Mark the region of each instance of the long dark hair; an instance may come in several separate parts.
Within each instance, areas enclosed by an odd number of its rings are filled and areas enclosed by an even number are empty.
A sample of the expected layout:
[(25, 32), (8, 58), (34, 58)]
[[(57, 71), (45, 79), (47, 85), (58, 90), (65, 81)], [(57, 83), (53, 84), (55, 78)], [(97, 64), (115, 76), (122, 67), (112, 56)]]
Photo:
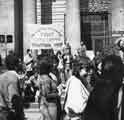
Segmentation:
[(85, 112), (84, 117), (85, 115), (85, 120), (93, 120), (91, 119), (100, 120), (116, 120), (115, 115), (115, 110), (117, 103), (118, 96), (118, 92), (122, 82), (124, 73), (124, 66), (122, 62), (120, 57), (115, 55), (111, 55), (107, 56), (103, 59), (102, 64), (101, 76), (98, 79), (93, 91), (91, 93), (88, 102)]
[(124, 66), (120, 57), (115, 55), (111, 55), (107, 56), (103, 59), (102, 64), (102, 70), (101, 71), (103, 79), (107, 80), (105, 81), (109, 80), (116, 84), (117, 86), (117, 84), (121, 84), (124, 73)]

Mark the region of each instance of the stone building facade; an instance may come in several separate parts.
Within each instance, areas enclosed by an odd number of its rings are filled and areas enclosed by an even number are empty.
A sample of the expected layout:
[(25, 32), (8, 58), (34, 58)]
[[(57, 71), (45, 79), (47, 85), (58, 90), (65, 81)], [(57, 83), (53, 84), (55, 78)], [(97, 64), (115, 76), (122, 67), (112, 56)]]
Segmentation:
[[(47, 25), (56, 24), (63, 24), (64, 26), (64, 41), (68, 40), (68, 36), (66, 32), (67, 27), (69, 28), (66, 22), (66, 17), (68, 13), (67, 9), (70, 1), (68, 0), (0, 0), (0, 10), (2, 11), (0, 15), (0, 38), (1, 40), (1, 35), (12, 35), (12, 42), (8, 43), (0, 43), (0, 48), (1, 54), (6, 55), (8, 50), (11, 49), (15, 49), (17, 53), (20, 57), (22, 56), (24, 52), (23, 50), (27, 49), (29, 47), (25, 39), (26, 39), (27, 32), (26, 32), (28, 23), (29, 24)], [(114, 42), (115, 39), (124, 35), (124, 1), (122, 0), (75, 0), (75, 2), (77, 1), (79, 6), (79, 10), (80, 14), (79, 13), (80, 21), (77, 22), (79, 22), (80, 28), (79, 32), (81, 37), (76, 39), (80, 39), (78, 40), (80, 41), (84, 41), (84, 42), (87, 46), (89, 50), (99, 50), (110, 44)], [(76, 40), (75, 41), (73, 44), (75, 44)]]

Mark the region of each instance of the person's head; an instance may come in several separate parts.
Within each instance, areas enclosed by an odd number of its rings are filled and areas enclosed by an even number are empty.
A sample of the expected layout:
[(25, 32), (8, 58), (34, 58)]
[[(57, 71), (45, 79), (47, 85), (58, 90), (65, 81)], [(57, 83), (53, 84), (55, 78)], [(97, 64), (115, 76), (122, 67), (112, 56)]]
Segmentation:
[(80, 55), (80, 51), (81, 51), (79, 47), (77, 50), (77, 54)]
[(81, 48), (81, 51), (82, 55), (86, 55), (86, 51), (87, 49), (85, 45), (84, 44)]
[(120, 40), (120, 46), (124, 47), (124, 40)]
[(79, 73), (79, 77), (83, 80), (84, 78), (85, 80), (88, 74), (87, 68), (83, 67), (85, 68), (80, 68)]
[(95, 56), (100, 56), (101, 55), (100, 51), (96, 51)]
[(122, 40), (124, 39), (120, 40), (119, 45), (120, 48), (123, 52), (124, 50), (124, 40)]
[(68, 80), (72, 75), (72, 71), (74, 71), (70, 68), (68, 69), (66, 69), (64, 70), (65, 80)]
[(74, 53), (73, 59), (76, 60), (78, 56), (75, 54)]
[(79, 78), (81, 78), (86, 77), (88, 70), (88, 64), (83, 64), (78, 61), (74, 61), (76, 62), (73, 62), (72, 70), (72, 74)]
[(80, 47), (77, 51), (78, 55), (81, 56), (82, 56), (82, 51)]
[(58, 63), (59, 65), (59, 60), (57, 56), (55, 55), (53, 55), (50, 59), (52, 60), (50, 62), (52, 66), (51, 69), (53, 70), (57, 69)]
[(124, 73), (124, 66), (120, 57), (115, 55), (111, 55), (107, 56), (103, 59), (102, 64), (101, 74), (103, 78), (109, 82), (115, 83), (115, 84), (123, 82), (122, 81), (122, 80)]
[(51, 67), (50, 63), (46, 60), (43, 60), (39, 62), (38, 67), (38, 71), (40, 75), (47, 74), (48, 75), (50, 73)]
[(79, 71), (80, 75), (81, 78), (85, 77), (84, 78), (88, 76), (89, 75), (93, 74), (94, 68), (93, 64), (90, 62), (82, 65), (81, 63), (80, 68), (79, 70), (81, 71)]
[(61, 51), (57, 51), (56, 56), (58, 57), (62, 56), (62, 55)]
[(34, 76), (36, 79), (38, 77), (38, 73), (39, 72), (35, 71)]
[(82, 68), (84, 67), (80, 68), (79, 73), (79, 78), (85, 87), (90, 91), (92, 91), (95, 84), (95, 80), (94, 75), (95, 75), (93, 67), (88, 67), (90, 68), (86, 67)]
[(70, 64), (69, 64), (65, 66), (64, 65), (64, 70), (65, 80), (67, 80), (72, 76), (73, 72), (73, 67), (71, 62)]
[(14, 55), (14, 51), (12, 50), (10, 50), (9, 53), (9, 55)]
[(65, 54), (71, 54), (71, 47), (68, 42), (65, 47)]
[(86, 54), (86, 48), (84, 44), (84, 47), (79, 48), (78, 51), (77, 51), (79, 56), (83, 56), (81, 55), (85, 56)]
[(84, 44), (84, 42), (82, 41), (80, 43), (82, 47)]
[(27, 54), (31, 55), (32, 53), (30, 49), (27, 49)]
[(6, 59), (5, 64), (6, 62), (6, 66), (8, 70), (13, 70), (17, 71), (21, 69), (18, 58), (17, 58), (13, 56), (14, 57), (9, 59), (13, 59), (11, 61), (7, 60), (10, 58)]

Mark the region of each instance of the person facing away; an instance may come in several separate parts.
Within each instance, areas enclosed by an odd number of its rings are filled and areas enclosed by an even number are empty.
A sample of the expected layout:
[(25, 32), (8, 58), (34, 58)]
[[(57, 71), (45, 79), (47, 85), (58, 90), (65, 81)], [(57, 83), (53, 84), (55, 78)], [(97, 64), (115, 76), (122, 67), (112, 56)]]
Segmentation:
[(109, 55), (102, 60), (102, 64), (101, 75), (99, 79), (100, 80), (95, 80), (97, 81), (95, 86), (94, 87), (94, 88), (90, 95), (86, 108), (84, 112), (84, 120), (118, 120), (117, 117), (116, 111), (118, 100), (118, 93), (122, 83), (124, 72), (124, 66), (122, 62), (120, 57), (115, 55)]
[(7, 61), (6, 63), (7, 63), (6, 65), (7, 69), (4, 73), (0, 75), (0, 120), (23, 120), (24, 118), (23, 108), (22, 99), (20, 93), (19, 80), (19, 76), (16, 71), (18, 66), (18, 60), (11, 58), (14, 60), (10, 62)]
[(55, 107), (53, 108), (57, 109), (57, 82), (54, 80), (52, 78), (49, 74), (51, 69), (50, 67), (51, 67), (50, 63), (49, 63), (46, 61), (41, 61), (39, 64), (39, 69), (38, 67), (39, 71), (40, 78), (39, 83), (39, 106), (41, 114), (41, 115), (44, 119), (45, 120), (56, 120), (57, 114), (56, 116), (57, 112), (56, 109), (55, 111), (53, 110), (49, 110), (51, 109), (51, 105)]
[(13, 67), (15, 66), (14, 63), (15, 65), (18, 61), (18, 59), (13, 50), (10, 50), (8, 55), (7, 55), (5, 59), (5, 63), (8, 69), (11, 69), (9, 68), (14, 69)]

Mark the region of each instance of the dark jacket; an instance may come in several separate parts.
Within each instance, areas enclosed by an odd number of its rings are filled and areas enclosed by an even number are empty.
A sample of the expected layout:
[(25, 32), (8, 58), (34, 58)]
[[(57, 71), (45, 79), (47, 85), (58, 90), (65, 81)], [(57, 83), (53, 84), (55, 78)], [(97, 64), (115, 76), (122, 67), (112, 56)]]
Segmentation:
[(87, 106), (84, 113), (84, 117), (85, 119), (83, 120), (117, 120), (116, 117), (117, 117), (115, 111), (116, 113), (115, 109), (116, 109), (118, 94), (118, 90), (120, 90), (113, 85), (111, 84), (102, 83), (102, 82), (98, 84), (97, 84), (94, 89), (91, 93), (90, 97), (89, 98)]

